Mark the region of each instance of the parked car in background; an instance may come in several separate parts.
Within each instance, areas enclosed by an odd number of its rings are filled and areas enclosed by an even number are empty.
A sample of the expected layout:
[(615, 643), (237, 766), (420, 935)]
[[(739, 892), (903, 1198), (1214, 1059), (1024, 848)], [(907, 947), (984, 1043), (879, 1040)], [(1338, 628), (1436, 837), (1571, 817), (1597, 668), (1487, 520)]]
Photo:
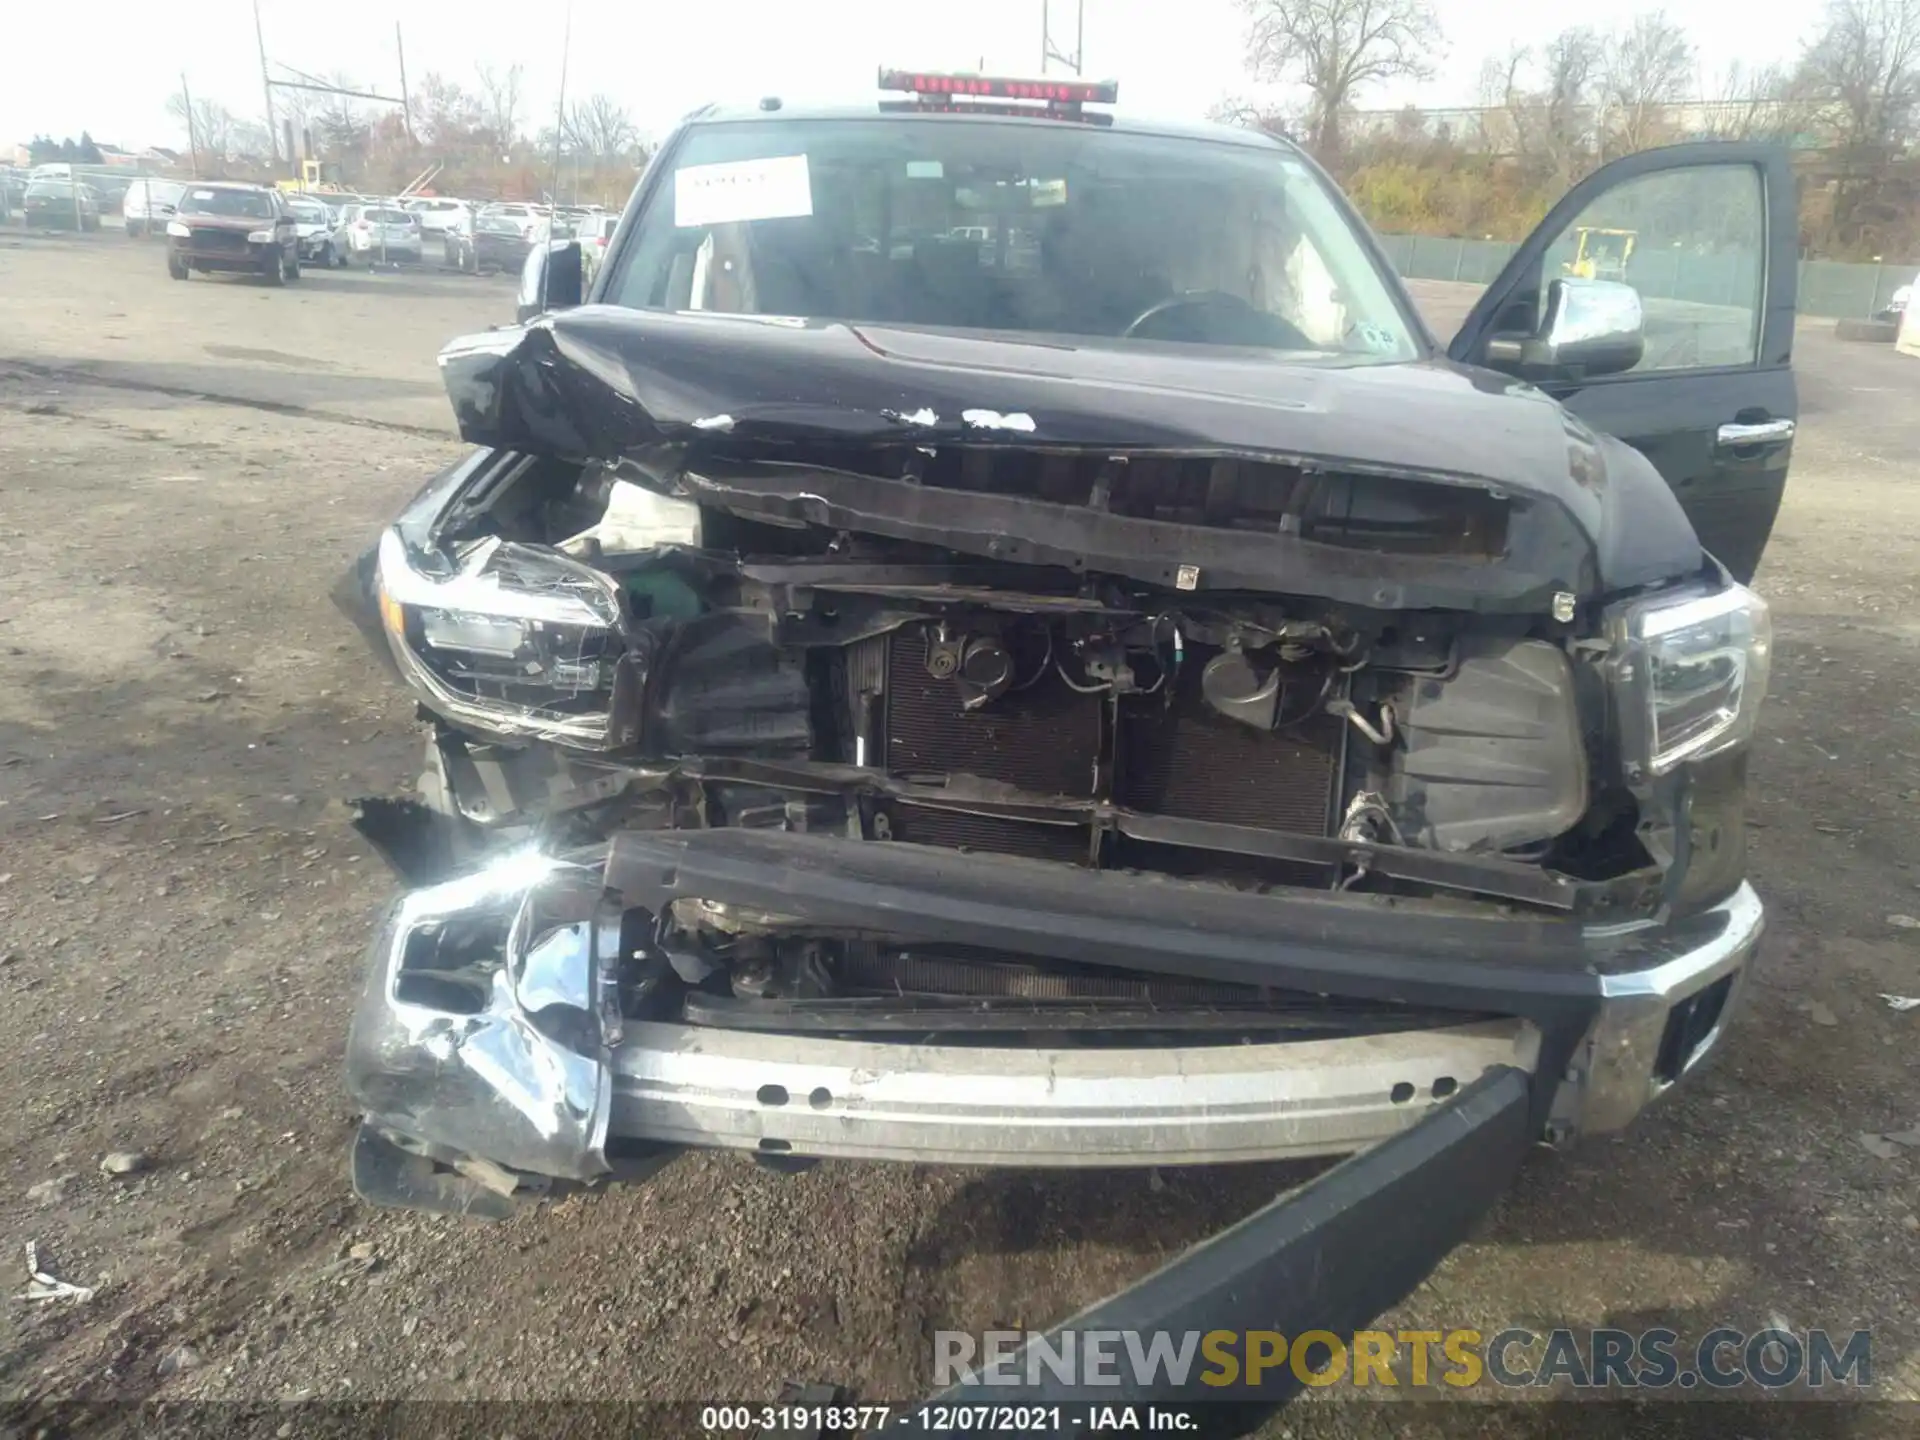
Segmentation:
[(122, 198), (120, 210), (127, 235), (134, 237), (163, 234), (165, 222), (175, 215), (178, 201), (185, 188), (182, 182), (142, 177), (133, 181)]
[(90, 231), (100, 229), (100, 206), (97, 194), (90, 186), (70, 178), (45, 177), (31, 180), (25, 190), (23, 208), (25, 225)]
[(286, 206), (294, 218), (300, 259), (327, 268), (334, 268), (345, 263), (344, 255), (345, 241), (333, 211), (318, 199), (302, 196), (286, 197)]
[(347, 192), (327, 192), (317, 196), (329, 209), (336, 223), (336, 227), (348, 219), (347, 212), (351, 208), (368, 204), (378, 203), (374, 198)]
[(82, 181), (92, 189), (103, 214), (117, 214), (122, 212), (125, 197), (134, 181), (131, 176), (88, 173), (81, 176)]
[(458, 228), (463, 221), (470, 222), (472, 209), (468, 202), (456, 198), (440, 197), (414, 197), (403, 202), (403, 207), (416, 216), (425, 238), (441, 235), (450, 228)]
[(470, 232), (458, 232), (449, 237), (454, 250), (450, 263), (469, 273), (519, 269), (533, 243), (533, 237), (544, 222), (528, 214), (519, 214), (528, 207), (501, 206), (484, 208), (476, 215)]
[(186, 280), (192, 271), (253, 272), (275, 286), (300, 277), (297, 225), (278, 189), (254, 184), (211, 182), (187, 185), (178, 203), (175, 217), (166, 223), (169, 274), (177, 280)]
[(576, 229), (581, 242), (583, 270), (583, 283), (589, 283), (598, 270), (621, 218), (619, 214), (602, 211), (586, 217), (586, 222)]
[(531, 239), (534, 228), (545, 215), (544, 208), (521, 202), (496, 202), (482, 207), (481, 213), (489, 213), (498, 218), (502, 217), (511, 219), (524, 238)]
[(1911, 281), (1896, 288), (1889, 298), (1889, 303), (1872, 317), (1876, 320), (1899, 323), (1908, 307), (1914, 286), (1918, 281)]
[(391, 201), (349, 207), (343, 229), (347, 242), (346, 258), (370, 264), (385, 261), (421, 261), (423, 257), (422, 233), (417, 217)]

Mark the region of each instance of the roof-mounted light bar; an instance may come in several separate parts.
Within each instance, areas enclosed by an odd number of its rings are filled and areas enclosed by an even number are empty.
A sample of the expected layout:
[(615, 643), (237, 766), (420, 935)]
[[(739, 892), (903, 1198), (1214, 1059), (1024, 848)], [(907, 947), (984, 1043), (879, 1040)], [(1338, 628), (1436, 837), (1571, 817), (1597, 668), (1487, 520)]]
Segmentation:
[(879, 89), (938, 97), (976, 97), (984, 99), (1036, 101), (1067, 105), (1094, 104), (1117, 104), (1117, 81), (1092, 81), (1054, 78), (1026, 79), (965, 73), (941, 73), (883, 68), (879, 74)]

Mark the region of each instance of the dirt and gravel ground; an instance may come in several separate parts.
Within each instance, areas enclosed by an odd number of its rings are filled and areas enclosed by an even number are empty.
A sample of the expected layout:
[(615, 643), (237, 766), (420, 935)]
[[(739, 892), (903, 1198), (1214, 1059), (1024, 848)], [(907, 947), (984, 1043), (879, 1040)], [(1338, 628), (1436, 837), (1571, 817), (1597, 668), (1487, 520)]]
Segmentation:
[[(642, 1188), (574, 1199), (494, 1228), (367, 1210), (350, 1195), (342, 1161), (355, 1116), (340, 1086), (340, 1050), (366, 933), (391, 881), (348, 829), (339, 797), (405, 786), (417, 765), (411, 709), (325, 599), (334, 576), (429, 472), (458, 452), (431, 357), (447, 337), (511, 317), (507, 283), (443, 274), (311, 273), (284, 291), (235, 280), (168, 281), (157, 248), (109, 236), (0, 240), (0, 1181), (0, 1382), (7, 1397), (732, 1399), (771, 1396), (785, 1379), (836, 1380), (871, 1398), (910, 1398), (926, 1388), (931, 1330), (1039, 1324), (1067, 1314), (1261, 1203), (1293, 1177), (1279, 1168), (1067, 1177), (834, 1165), (786, 1178), (731, 1158), (690, 1157)], [(1624, 1137), (1533, 1162), (1502, 1210), (1388, 1324), (1578, 1326), (1874, 1327), (1877, 1392), (1920, 1394), (1920, 1149), (1874, 1154), (1859, 1138), (1920, 1122), (1920, 1011), (1897, 1013), (1879, 997), (1920, 992), (1919, 892), (1911, 827), (1920, 793), (1920, 552), (1920, 364), (1805, 327), (1799, 352), (1806, 414), (1791, 489), (1759, 584), (1775, 604), (1780, 653), (1755, 767), (1752, 862), (1775, 921), (1747, 1012), (1717, 1066)], [(1306, 1405), (1271, 1433), (1403, 1433), (1390, 1407)], [(13, 1300), (29, 1239), (47, 1270), (98, 1292), (84, 1305)], [(1463, 311), (1461, 291), (1422, 287), (1437, 324)], [(125, 1178), (101, 1172), (102, 1157), (132, 1149), (149, 1163)], [(1510, 1434), (1551, 1433), (1560, 1422), (1503, 1413)]]

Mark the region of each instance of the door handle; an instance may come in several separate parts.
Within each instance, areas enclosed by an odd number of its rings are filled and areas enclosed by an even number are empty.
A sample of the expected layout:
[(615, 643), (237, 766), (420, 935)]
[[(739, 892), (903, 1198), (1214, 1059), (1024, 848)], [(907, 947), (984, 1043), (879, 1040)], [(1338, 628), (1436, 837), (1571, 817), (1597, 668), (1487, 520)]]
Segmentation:
[(1720, 425), (1716, 434), (1717, 445), (1721, 448), (1741, 448), (1785, 443), (1793, 439), (1797, 428), (1794, 419), (1777, 419), (1754, 423), (1731, 422)]

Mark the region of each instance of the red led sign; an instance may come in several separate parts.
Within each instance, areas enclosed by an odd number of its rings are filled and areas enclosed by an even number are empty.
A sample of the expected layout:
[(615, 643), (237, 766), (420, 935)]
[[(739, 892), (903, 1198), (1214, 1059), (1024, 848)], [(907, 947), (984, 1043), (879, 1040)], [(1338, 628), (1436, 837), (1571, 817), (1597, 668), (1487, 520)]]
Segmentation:
[(997, 99), (1012, 99), (1071, 104), (1117, 104), (1117, 82), (1050, 79), (1024, 79), (973, 74), (949, 74), (898, 70), (881, 70), (879, 78), (880, 89), (936, 96), (966, 96)]

